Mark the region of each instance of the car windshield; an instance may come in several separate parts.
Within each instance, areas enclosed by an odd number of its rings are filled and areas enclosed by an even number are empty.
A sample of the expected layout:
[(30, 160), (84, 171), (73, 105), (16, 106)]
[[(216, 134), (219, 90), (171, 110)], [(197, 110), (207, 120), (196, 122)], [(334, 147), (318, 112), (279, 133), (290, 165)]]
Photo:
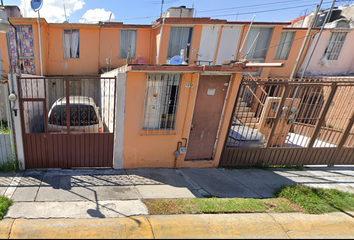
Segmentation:
[[(94, 125), (99, 123), (95, 110), (93, 106), (76, 104), (70, 104), (70, 126), (85, 126)], [(52, 109), (51, 113), (49, 117), (49, 124), (59, 125), (60, 126), (66, 126), (67, 122), (67, 118), (66, 107), (65, 105), (55, 105)]]

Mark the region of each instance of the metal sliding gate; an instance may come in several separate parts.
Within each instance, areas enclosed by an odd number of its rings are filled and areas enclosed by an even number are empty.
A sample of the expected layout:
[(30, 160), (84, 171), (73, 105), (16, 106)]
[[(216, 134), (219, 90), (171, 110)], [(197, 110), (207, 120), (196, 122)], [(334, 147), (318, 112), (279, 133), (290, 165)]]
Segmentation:
[(235, 104), (233, 117), (230, 121), (229, 134), (226, 139), (222, 156), (220, 162), (220, 166), (249, 166), (261, 164), (274, 165), (354, 165), (354, 78), (339, 78), (330, 80), (320, 79), (304, 79), (300, 82), (297, 78), (293, 82), (283, 81), (264, 81), (243, 79), (241, 83)]
[(8, 98), (9, 95), (8, 90), (8, 83), (5, 81), (0, 81), (0, 164), (1, 164), (9, 160), (13, 160), (15, 157), (15, 148), (12, 129), (12, 121), (10, 108), (10, 104)]
[(84, 77), (23, 77), (18, 79), (20, 107), (24, 142), (24, 149), (26, 168), (73, 168), (96, 167), (113, 167), (113, 155), (116, 91), (116, 78)]

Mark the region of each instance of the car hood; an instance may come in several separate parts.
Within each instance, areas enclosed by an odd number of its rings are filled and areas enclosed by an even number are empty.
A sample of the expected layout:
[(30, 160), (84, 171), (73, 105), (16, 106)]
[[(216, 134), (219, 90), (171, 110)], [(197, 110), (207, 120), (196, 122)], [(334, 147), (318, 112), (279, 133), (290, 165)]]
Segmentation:
[(229, 137), (230, 137), (236, 140), (243, 141), (257, 141), (262, 140), (263, 136), (257, 129), (250, 128), (246, 126), (238, 125), (234, 126), (232, 126), (230, 130)]

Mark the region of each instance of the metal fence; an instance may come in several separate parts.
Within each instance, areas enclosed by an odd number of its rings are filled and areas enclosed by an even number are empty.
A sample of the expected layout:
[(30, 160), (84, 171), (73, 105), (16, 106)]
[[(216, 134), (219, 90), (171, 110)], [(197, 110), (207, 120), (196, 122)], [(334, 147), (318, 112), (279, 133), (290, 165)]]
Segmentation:
[(24, 147), (26, 166), (28, 168), (61, 168), (84, 167), (112, 167), (113, 163), (113, 143), (115, 120), (115, 112), (116, 78), (86, 77), (23, 77), (18, 79), (18, 85), (21, 93), (19, 98), (22, 121), (22, 130), (24, 137)]
[(0, 164), (4, 163), (8, 160), (13, 160), (15, 156), (15, 148), (13, 139), (12, 124), (10, 108), (8, 97), (9, 96), (8, 91), (8, 86), (7, 82), (1, 80), (0, 85)]
[(282, 79), (270, 79), (266, 81), (244, 78), (241, 83), (232, 118), (230, 124), (229, 134), (226, 140), (222, 157), (220, 162), (220, 166), (239, 165), (255, 165), (259, 164), (276, 165), (339, 165), (354, 164), (354, 158), (352, 158), (354, 151), (354, 78), (310, 79), (296, 79), (292, 82)]

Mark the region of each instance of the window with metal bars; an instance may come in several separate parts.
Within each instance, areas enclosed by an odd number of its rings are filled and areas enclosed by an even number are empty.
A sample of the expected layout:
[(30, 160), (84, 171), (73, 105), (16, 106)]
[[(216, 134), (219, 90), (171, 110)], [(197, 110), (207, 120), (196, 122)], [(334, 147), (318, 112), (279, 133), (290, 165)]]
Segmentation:
[(347, 34), (347, 32), (332, 32), (331, 35), (328, 45), (324, 53), (324, 58), (328, 60), (338, 60), (340, 53), (345, 41)]
[(171, 131), (175, 129), (175, 123), (176, 121), (179, 93), (181, 74), (147, 74), (147, 79), (145, 97), (143, 120), (143, 124), (142, 129), (146, 130), (146, 134), (154, 133), (158, 130), (157, 134), (171, 134)]

